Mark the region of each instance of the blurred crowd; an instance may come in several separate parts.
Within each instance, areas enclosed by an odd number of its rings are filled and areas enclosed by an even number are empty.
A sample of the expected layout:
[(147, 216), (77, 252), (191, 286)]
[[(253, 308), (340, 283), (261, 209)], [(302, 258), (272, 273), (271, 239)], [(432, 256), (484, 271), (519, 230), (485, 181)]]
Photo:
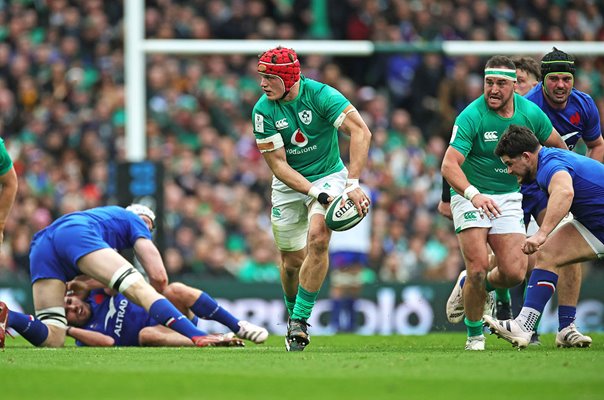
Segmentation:
[[(65, 213), (116, 202), (111, 170), (125, 159), (124, 31), (123, 4), (119, 1), (85, 0), (0, 0), (0, 134), (13, 158), (20, 183), (17, 201), (5, 229), (5, 240), (0, 253), (0, 279), (28, 279), (28, 246), (34, 233)], [(248, 282), (279, 282), (278, 257), (270, 231), (269, 206), (271, 173), (257, 150), (251, 124), (251, 109), (260, 95), (255, 56), (186, 56), (151, 55), (146, 58), (148, 159), (165, 164), (165, 211), (159, 215), (164, 223), (164, 259), (171, 277), (227, 278)], [(303, 74), (336, 87), (359, 109), (374, 135), (368, 165), (361, 181), (373, 191), (370, 267), (381, 282), (406, 282), (416, 280), (454, 280), (463, 265), (451, 222), (435, 213), (441, 190), (440, 164), (456, 114), (482, 93), (482, 71), (485, 59), (473, 56), (451, 58), (438, 54), (380, 54), (367, 58), (308, 55), (301, 57)], [(147, 38), (210, 39), (332, 39), (414, 43), (447, 40), (604, 40), (604, 6), (597, 1), (534, 0), (512, 1), (460, 0), (186, 0), (146, 1), (145, 24)], [(576, 87), (593, 95), (604, 116), (604, 57), (580, 57)], [(341, 138), (342, 155), (347, 162), (348, 142)]]

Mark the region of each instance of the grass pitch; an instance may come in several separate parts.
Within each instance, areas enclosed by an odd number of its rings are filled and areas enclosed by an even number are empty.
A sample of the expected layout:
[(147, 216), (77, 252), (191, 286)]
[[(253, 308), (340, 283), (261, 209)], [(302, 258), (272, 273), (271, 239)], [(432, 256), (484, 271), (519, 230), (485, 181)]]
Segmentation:
[(285, 353), (282, 337), (273, 335), (265, 345), (247, 344), (246, 348), (79, 348), (69, 344), (63, 349), (36, 349), (22, 339), (13, 340), (7, 338), (7, 349), (0, 353), (0, 399), (8, 399), (165, 399), (169, 400), (184, 399), (297, 399), (301, 400), (330, 399), (548, 399), (604, 399), (604, 334), (593, 334), (594, 344), (591, 349), (555, 349), (553, 334), (542, 336), (543, 345), (519, 351), (494, 336), (487, 337), (487, 352), (464, 352), (465, 335), (457, 333), (440, 333), (423, 336), (367, 336), (345, 335), (314, 337), (305, 352)]

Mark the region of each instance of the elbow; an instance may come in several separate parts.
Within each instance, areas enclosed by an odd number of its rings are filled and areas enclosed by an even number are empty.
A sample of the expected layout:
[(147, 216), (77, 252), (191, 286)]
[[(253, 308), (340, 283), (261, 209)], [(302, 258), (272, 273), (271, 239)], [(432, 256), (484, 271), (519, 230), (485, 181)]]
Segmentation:
[(560, 194), (563, 199), (567, 199), (566, 200), (569, 205), (571, 204), (574, 197), (574, 190), (571, 188), (565, 188), (560, 191)]
[(368, 127), (366, 127), (365, 130), (364, 134), (364, 138), (367, 143), (370, 143), (372, 136), (372, 134)]
[(450, 170), (449, 163), (445, 160), (447, 159), (444, 159), (441, 165), (441, 175), (446, 179), (448, 174), (449, 168)]
[(168, 285), (168, 280), (167, 275), (163, 275), (165, 276), (160, 276), (152, 278), (150, 278), (150, 282), (154, 289), (159, 293), (163, 293), (166, 289)]

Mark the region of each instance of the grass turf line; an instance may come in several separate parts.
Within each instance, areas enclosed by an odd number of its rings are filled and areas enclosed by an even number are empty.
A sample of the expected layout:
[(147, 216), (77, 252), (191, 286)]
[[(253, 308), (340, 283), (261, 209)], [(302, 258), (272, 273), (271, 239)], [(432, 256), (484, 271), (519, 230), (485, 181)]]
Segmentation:
[(247, 342), (247, 348), (78, 348), (69, 345), (61, 349), (36, 349), (22, 339), (7, 339), (7, 349), (0, 353), (0, 386), (3, 399), (64, 399), (76, 396), (86, 399), (284, 399), (292, 397), (299, 399), (516, 399), (534, 398), (559, 399), (602, 399), (604, 388), (604, 334), (593, 334), (594, 344), (591, 349), (555, 349), (554, 335), (542, 335), (543, 345), (519, 351), (494, 336), (487, 336), (487, 352), (467, 352), (463, 350), (465, 335), (457, 333), (439, 333), (425, 336), (367, 336), (345, 335), (314, 337), (307, 350), (299, 353), (285, 353), (282, 336), (273, 335), (264, 346)]

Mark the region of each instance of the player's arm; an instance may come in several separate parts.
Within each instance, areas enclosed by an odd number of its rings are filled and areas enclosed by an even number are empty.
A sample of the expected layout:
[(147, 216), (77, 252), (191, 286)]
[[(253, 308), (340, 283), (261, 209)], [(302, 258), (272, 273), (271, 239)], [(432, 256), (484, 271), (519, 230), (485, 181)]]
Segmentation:
[(185, 347), (190, 346), (194, 343), (190, 339), (173, 330), (161, 325), (156, 325), (154, 326), (149, 326), (142, 329), (139, 333), (139, 345), (142, 346), (169, 347)]
[(537, 251), (542, 244), (546, 241), (547, 237), (569, 212), (572, 202), (574, 196), (574, 192), (571, 175), (566, 171), (561, 170), (554, 173), (550, 181), (548, 188), (549, 197), (545, 215), (543, 221), (540, 226), (538, 231), (532, 236), (526, 240), (523, 251), (527, 254), (531, 254)]
[(369, 129), (361, 116), (353, 106), (349, 105), (343, 111), (344, 118), (340, 127), (343, 133), (351, 137), (349, 154), (350, 162), (348, 169), (347, 193), (349, 198), (353, 200), (359, 213), (364, 212), (360, 202), (366, 201), (370, 201), (367, 195), (366, 196), (358, 185), (358, 180), (366, 164), (372, 135)]
[(320, 194), (315, 192), (320, 190), (312, 186), (311, 182), (307, 180), (304, 176), (290, 166), (286, 159), (286, 155), (284, 147), (280, 147), (274, 150), (261, 152), (267, 164), (273, 173), (279, 180), (292, 189), (304, 194), (307, 194), (318, 199), (323, 204), (329, 203), (333, 198), (325, 193)]
[(458, 193), (462, 195), (467, 199), (478, 209), (482, 212), (486, 212), (488, 217), (495, 217), (500, 216), (501, 212), (497, 204), (491, 198), (484, 195), (477, 190), (468, 180), (460, 166), (465, 162), (465, 156), (460, 152), (451, 146), (449, 146), (445, 154), (441, 168), (441, 173), (444, 179), (446, 179), (454, 190)]
[(604, 162), (604, 140), (601, 135), (594, 140), (590, 141), (584, 141), (587, 147), (587, 151), (586, 156), (591, 158), (600, 162)]
[(3, 241), (4, 229), (9, 213), (14, 203), (18, 187), (18, 179), (14, 167), (11, 167), (6, 173), (0, 176), (0, 183), (1, 187), (0, 194), (0, 246)]
[(471, 185), (460, 166), (465, 162), (465, 158), (463, 154), (451, 146), (449, 146), (445, 153), (441, 168), (442, 177), (447, 181), (456, 192), (463, 195), (464, 191)]
[(442, 182), (442, 186), (441, 199), (438, 204), (437, 211), (443, 216), (447, 218), (452, 220), (452, 214), (450, 204), (451, 197), (450, 190), (451, 187), (443, 176)]
[(369, 129), (361, 116), (353, 106), (350, 105), (344, 109), (343, 113), (345, 117), (340, 127), (343, 133), (350, 136), (350, 164), (348, 168), (349, 172), (348, 175), (349, 179), (359, 179), (361, 173), (366, 164), (372, 135)]
[(67, 283), (67, 295), (71, 294), (83, 300), (88, 296), (91, 290), (98, 289), (107, 289), (105, 285), (99, 281), (86, 275), (78, 275), (72, 280)]
[(69, 327), (67, 330), (67, 335), (72, 337), (87, 346), (96, 347), (109, 347), (114, 346), (115, 342), (113, 338), (107, 335), (102, 334), (102, 333), (81, 328), (73, 327)]
[(558, 148), (568, 150), (568, 147), (555, 128), (553, 128), (551, 133), (548, 138), (542, 145), (549, 147)]
[(545, 216), (540, 228), (548, 236), (560, 222), (569, 212), (574, 195), (573, 183), (571, 175), (566, 171), (557, 171), (552, 177), (548, 188), (549, 198)]
[(168, 283), (168, 279), (166, 270), (160, 253), (151, 240), (142, 237), (137, 239), (133, 247), (136, 255), (146, 272), (149, 279), (149, 283), (160, 293), (164, 291)]

